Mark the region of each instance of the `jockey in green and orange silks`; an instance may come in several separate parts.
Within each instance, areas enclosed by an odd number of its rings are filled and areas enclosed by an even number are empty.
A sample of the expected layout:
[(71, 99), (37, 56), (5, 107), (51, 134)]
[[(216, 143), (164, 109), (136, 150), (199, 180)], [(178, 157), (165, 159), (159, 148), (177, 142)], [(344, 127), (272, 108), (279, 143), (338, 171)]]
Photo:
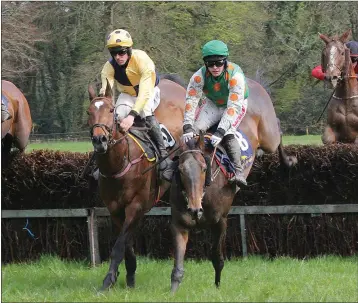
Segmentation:
[[(216, 132), (212, 135), (211, 142), (213, 146), (216, 146), (222, 141), (235, 168), (235, 181), (239, 184), (246, 185), (246, 180), (243, 173), (243, 168), (241, 162), (241, 151), (240, 146), (235, 136), (236, 131), (247, 110), (247, 100), (249, 92), (245, 77), (241, 68), (236, 64), (227, 60), (229, 53), (227, 45), (223, 42), (219, 40), (211, 40), (203, 46), (202, 53), (204, 64), (191, 78), (187, 90), (185, 111), (184, 116), (183, 137), (186, 142), (192, 138), (194, 134), (200, 131), (206, 131), (212, 126), (219, 122)], [(198, 108), (199, 101), (201, 101), (201, 106)]]

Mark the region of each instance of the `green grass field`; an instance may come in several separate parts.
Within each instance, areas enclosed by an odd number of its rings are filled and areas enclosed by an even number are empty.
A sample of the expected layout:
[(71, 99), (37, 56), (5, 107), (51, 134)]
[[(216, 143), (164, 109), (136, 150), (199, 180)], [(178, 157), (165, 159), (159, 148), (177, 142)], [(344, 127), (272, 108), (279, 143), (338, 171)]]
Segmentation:
[[(89, 152), (94, 150), (90, 141), (86, 142), (80, 142), (60, 141), (53, 142), (33, 143), (29, 144), (29, 145), (25, 151), (30, 152), (33, 150), (46, 149), (63, 151), (80, 152)], [(289, 145), (293, 144), (298, 145), (320, 145), (322, 144), (320, 135), (307, 135), (303, 136), (283, 136), (283, 145)]]
[(185, 264), (185, 274), (184, 279), (178, 291), (174, 296), (170, 292), (170, 277), (173, 264), (172, 260), (160, 261), (142, 257), (138, 257), (138, 263), (135, 289), (126, 289), (125, 282), (124, 265), (119, 266), (121, 273), (116, 285), (108, 292), (101, 293), (97, 291), (108, 269), (107, 261), (97, 268), (90, 268), (86, 262), (64, 262), (55, 257), (45, 256), (37, 262), (25, 264), (10, 264), (2, 267), (2, 302), (180, 302), (289, 302), (358, 302), (357, 287), (358, 280), (357, 273), (357, 265), (358, 257), (351, 257), (345, 258), (330, 256), (306, 260), (300, 260), (288, 258), (280, 258), (269, 260), (255, 256), (244, 259), (226, 261), (222, 274), (221, 286), (218, 290), (214, 285), (214, 271), (210, 261), (201, 261), (187, 260)]

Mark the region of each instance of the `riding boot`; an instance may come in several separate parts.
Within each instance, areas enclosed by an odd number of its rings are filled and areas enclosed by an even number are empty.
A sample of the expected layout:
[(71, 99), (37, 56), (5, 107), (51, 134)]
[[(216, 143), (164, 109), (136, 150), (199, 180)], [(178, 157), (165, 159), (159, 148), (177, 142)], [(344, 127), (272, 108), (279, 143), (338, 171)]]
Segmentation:
[(1, 121), (3, 122), (11, 119), (12, 117), (12, 116), (8, 110), (7, 110), (6, 106), (2, 104), (1, 109)]
[[(158, 122), (155, 117), (156, 116), (148, 116), (147, 118), (146, 116), (146, 121), (150, 129), (148, 132), (149, 135), (156, 145), (160, 153), (160, 157), (161, 159), (165, 157), (168, 155), (163, 138), (163, 134), (162, 133)], [(174, 171), (172, 163), (173, 163), (171, 159), (170, 158), (166, 158), (164, 161), (159, 164), (159, 169), (161, 172), (161, 178), (169, 182), (171, 182)]]
[(234, 135), (231, 134), (227, 135), (223, 138), (223, 144), (229, 157), (231, 162), (232, 162), (235, 169), (235, 174), (233, 178), (229, 181), (235, 181), (238, 186), (243, 185), (243, 186), (247, 186), (246, 177), (245, 179), (244, 173), (244, 169), (241, 162), (241, 150), (239, 142), (236, 139)]

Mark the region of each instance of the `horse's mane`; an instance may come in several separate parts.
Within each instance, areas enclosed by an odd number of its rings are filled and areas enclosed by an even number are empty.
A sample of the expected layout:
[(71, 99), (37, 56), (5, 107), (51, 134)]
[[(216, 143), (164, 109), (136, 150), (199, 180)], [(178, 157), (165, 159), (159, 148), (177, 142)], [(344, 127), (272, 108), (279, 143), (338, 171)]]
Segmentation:
[(186, 90), (187, 86), (185, 82), (178, 74), (172, 73), (170, 74), (159, 74), (159, 78), (162, 79), (166, 79), (174, 82), (178, 84), (184, 88), (185, 88)]

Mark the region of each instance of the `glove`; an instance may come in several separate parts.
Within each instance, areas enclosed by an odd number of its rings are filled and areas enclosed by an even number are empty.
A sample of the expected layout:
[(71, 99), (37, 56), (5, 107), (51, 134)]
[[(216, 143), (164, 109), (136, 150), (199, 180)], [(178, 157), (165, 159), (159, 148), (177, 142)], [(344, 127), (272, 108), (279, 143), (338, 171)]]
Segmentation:
[(221, 128), (218, 128), (215, 133), (211, 136), (211, 144), (215, 147), (220, 143), (223, 138), (225, 134), (225, 130)]
[(215, 148), (221, 141), (222, 139), (223, 138), (214, 134), (211, 136), (211, 143)]
[(194, 133), (192, 132), (187, 132), (189, 133), (184, 133), (183, 135), (183, 139), (185, 143), (186, 143), (194, 137)]
[(183, 126), (183, 139), (185, 143), (186, 143), (194, 137), (194, 131), (193, 127), (189, 124), (187, 124)]

